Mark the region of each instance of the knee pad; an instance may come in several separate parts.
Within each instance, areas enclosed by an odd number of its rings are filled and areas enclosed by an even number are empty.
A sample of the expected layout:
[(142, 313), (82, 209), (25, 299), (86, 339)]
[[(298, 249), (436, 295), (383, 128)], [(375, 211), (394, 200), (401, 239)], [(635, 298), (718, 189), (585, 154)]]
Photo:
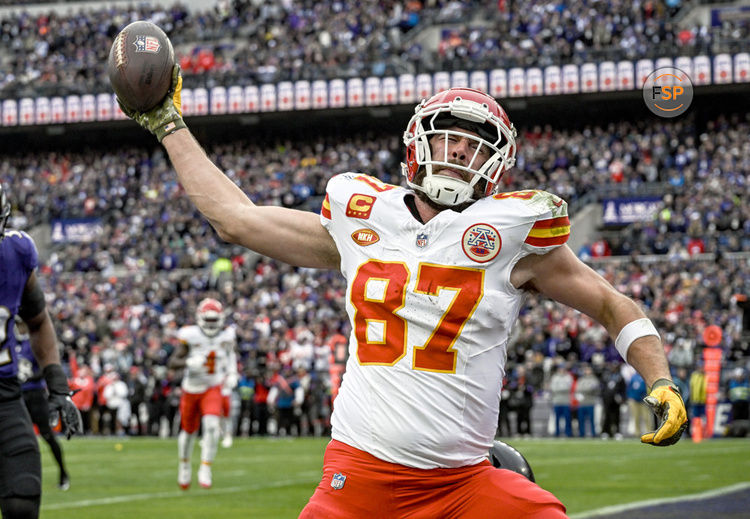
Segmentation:
[(17, 497), (0, 498), (0, 507), (3, 519), (37, 519), (39, 515), (40, 501), (40, 496), (30, 497)]

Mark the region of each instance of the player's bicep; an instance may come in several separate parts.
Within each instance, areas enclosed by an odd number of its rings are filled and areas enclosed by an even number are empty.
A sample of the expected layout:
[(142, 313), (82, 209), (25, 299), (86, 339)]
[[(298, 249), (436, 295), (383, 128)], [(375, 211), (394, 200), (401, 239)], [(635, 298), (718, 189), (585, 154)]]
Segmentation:
[(333, 238), (321, 224), (319, 214), (275, 206), (252, 206), (239, 218), (245, 229), (238, 236), (238, 243), (259, 253), (296, 266), (331, 269), (339, 269), (340, 257)]
[(30, 329), (34, 330), (40, 326), (45, 317), (43, 313), (46, 307), (45, 297), (37, 278), (35, 271), (32, 271), (25, 286), (19, 310), (19, 315), (29, 327)]
[(529, 284), (533, 289), (554, 300), (583, 312), (609, 328), (613, 323), (612, 311), (618, 300), (623, 297), (606, 280), (577, 258), (567, 245), (563, 245), (544, 255), (535, 257), (528, 257), (530, 265), (530, 277)]

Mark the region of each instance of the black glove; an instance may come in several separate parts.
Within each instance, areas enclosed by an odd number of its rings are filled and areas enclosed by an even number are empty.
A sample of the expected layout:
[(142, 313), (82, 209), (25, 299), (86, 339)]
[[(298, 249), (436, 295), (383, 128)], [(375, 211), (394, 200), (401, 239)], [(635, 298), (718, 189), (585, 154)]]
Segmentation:
[(70, 397), (74, 393), (69, 388), (66, 375), (59, 364), (49, 364), (43, 370), (43, 375), (46, 382), (49, 393), (49, 397), (48, 401), (50, 417), (50, 423), (53, 427), (57, 425), (58, 421), (61, 421), (61, 432), (69, 439), (73, 434), (83, 434), (83, 428), (81, 414)]

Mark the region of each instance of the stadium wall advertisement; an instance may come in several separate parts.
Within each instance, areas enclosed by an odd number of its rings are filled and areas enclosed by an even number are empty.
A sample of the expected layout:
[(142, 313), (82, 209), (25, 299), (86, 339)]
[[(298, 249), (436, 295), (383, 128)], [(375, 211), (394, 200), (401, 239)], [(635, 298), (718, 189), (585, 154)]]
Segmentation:
[[(496, 98), (543, 96), (577, 93), (593, 93), (640, 89), (648, 75), (658, 68), (674, 67), (684, 72), (695, 86), (714, 85), (750, 82), (750, 52), (733, 55), (719, 54), (711, 58), (704, 56), (650, 59), (592, 64), (521, 68), (508, 70), (439, 72), (432, 74), (404, 74), (398, 77), (377, 77), (290, 82), (244, 86), (218, 86), (208, 90), (204, 88), (182, 89), (183, 115), (192, 116), (285, 111), (370, 106), (382, 106), (412, 103), (450, 87), (469, 87), (488, 92)], [(8, 127), (120, 120), (126, 119), (112, 93), (100, 93), (77, 96), (5, 99), (0, 106), (0, 125)]]
[(663, 199), (660, 197), (632, 197), (634, 198), (602, 199), (603, 215), (603, 221), (605, 225), (624, 225), (641, 221), (651, 221), (663, 205)]

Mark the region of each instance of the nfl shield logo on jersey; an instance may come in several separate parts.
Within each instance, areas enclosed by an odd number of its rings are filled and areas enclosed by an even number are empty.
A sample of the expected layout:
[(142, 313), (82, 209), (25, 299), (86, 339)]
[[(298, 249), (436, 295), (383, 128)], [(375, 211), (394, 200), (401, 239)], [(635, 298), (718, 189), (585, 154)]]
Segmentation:
[(332, 488), (337, 490), (342, 489), (345, 483), (346, 478), (347, 477), (340, 473), (335, 473), (332, 478), (331, 485)]
[(416, 242), (417, 247), (422, 248), (423, 248), (427, 245), (428, 241), (428, 237), (426, 233), (421, 233), (417, 235)]

